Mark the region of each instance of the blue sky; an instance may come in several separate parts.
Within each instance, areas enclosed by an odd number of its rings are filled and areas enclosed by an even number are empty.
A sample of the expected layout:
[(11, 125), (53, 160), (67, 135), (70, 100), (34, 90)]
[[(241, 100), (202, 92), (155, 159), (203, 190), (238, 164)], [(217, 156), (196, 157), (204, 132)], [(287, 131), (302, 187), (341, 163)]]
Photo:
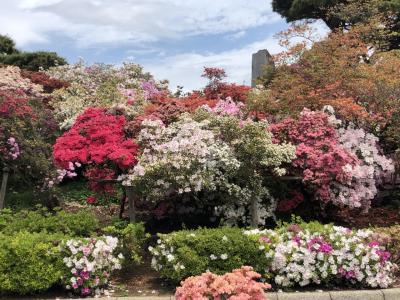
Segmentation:
[[(178, 85), (183, 85), (186, 90), (202, 87), (204, 82), (200, 77), (203, 66), (225, 67), (231, 82), (250, 84), (251, 54), (266, 47), (272, 54), (281, 50), (272, 35), (288, 26), (280, 16), (272, 12), (270, 0), (90, 0), (0, 0), (1, 5), (0, 20), (0, 34), (9, 34), (16, 42), (19, 49), (28, 51), (37, 50), (46, 50), (55, 51), (72, 63), (82, 58), (89, 63), (100, 62), (117, 64), (127, 60), (141, 64), (158, 79), (168, 79), (172, 90)], [(322, 32), (326, 30), (322, 24), (317, 25)]]

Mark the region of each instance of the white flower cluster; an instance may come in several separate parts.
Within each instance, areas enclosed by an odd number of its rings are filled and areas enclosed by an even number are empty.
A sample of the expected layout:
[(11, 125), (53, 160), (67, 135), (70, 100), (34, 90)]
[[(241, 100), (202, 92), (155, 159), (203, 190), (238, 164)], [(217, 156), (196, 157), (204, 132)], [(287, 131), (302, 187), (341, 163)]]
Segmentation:
[(174, 253), (174, 247), (170, 247), (165, 243), (163, 243), (161, 239), (157, 240), (157, 247), (148, 246), (150, 247), (148, 249), (153, 256), (151, 262), (151, 264), (152, 268), (159, 271), (163, 268), (163, 264), (159, 261), (163, 258), (169, 263), (172, 263), (175, 271), (178, 272), (185, 269), (185, 265), (177, 261), (175, 256)]
[(266, 257), (271, 259), (271, 265), (266, 268), (267, 273), (273, 274), (275, 283), (285, 287), (297, 285), (303, 286), (311, 284), (321, 284), (331, 282), (339, 279), (352, 284), (360, 284), (365, 286), (387, 288), (394, 282), (393, 273), (395, 267), (389, 260), (390, 254), (376, 242), (371, 241), (372, 231), (368, 230), (352, 230), (342, 227), (326, 225), (322, 232), (307, 230), (281, 230), (276, 231), (268, 230), (253, 232), (245, 232), (245, 234), (260, 236), (261, 248), (265, 253)]
[[(51, 104), (54, 109), (54, 113), (62, 129), (67, 129), (71, 127), (75, 121), (77, 117), (90, 107), (99, 107), (122, 110), (129, 116), (135, 117), (141, 112), (146, 101), (147, 90), (148, 84), (143, 86), (143, 83), (148, 83), (151, 75), (143, 73), (142, 67), (136, 64), (130, 63), (125, 63), (119, 67), (103, 64), (94, 64), (88, 67), (82, 59), (75, 64), (59, 66), (50, 68), (46, 73), (50, 76), (57, 79), (69, 82), (70, 86), (66, 88), (55, 90), (52, 94), (52, 99)], [(154, 91), (161, 87), (159, 83), (152, 81)]]
[(71, 289), (84, 295), (95, 293), (101, 288), (107, 285), (110, 274), (114, 270), (121, 269), (121, 263), (123, 259), (122, 254), (114, 255), (118, 245), (118, 239), (110, 236), (105, 236), (100, 238), (71, 239), (63, 243), (61, 247), (62, 253), (66, 256), (62, 259), (68, 270), (70, 268), (71, 276), (63, 279), (67, 289)]
[[(236, 201), (234, 202), (215, 207), (215, 214), (218, 216), (222, 216), (225, 224), (230, 225), (235, 225), (239, 223), (246, 224), (251, 224), (251, 215), (249, 214), (251, 203), (249, 203), (249, 199), (254, 196), (249, 190), (246, 196), (245, 193), (246, 189), (241, 189), (242, 197), (238, 197)], [(265, 225), (266, 220), (269, 218), (275, 218), (275, 212), (277, 205), (276, 199), (271, 196), (268, 189), (264, 187), (262, 192), (257, 199), (258, 221), (258, 225)], [(268, 205), (265, 205), (267, 201)]]
[[(165, 239), (158, 239), (156, 247), (149, 246), (148, 249), (153, 256), (151, 262), (151, 267), (159, 272), (167, 263), (169, 268), (170, 264), (177, 274), (186, 269), (184, 263), (179, 261), (175, 253), (176, 252), (174, 247), (168, 245), (171, 240), (169, 238)], [(225, 261), (229, 259), (229, 255), (226, 253), (212, 253), (208, 256), (211, 261), (215, 261), (219, 260), (221, 261)], [(224, 235), (221, 239), (221, 243), (225, 243), (229, 241), (228, 237)], [(192, 233), (185, 236), (189, 239), (194, 238), (196, 235)]]
[(139, 134), (138, 141), (143, 150), (138, 159), (137, 165), (127, 174), (120, 177), (123, 185), (131, 185), (144, 192), (146, 196), (158, 199), (169, 193), (183, 193), (198, 192), (202, 190), (214, 190), (218, 187), (229, 189), (228, 178), (240, 165), (227, 144), (217, 139), (212, 131), (207, 128), (207, 122), (195, 122), (189, 116), (184, 116), (181, 120), (165, 128), (161, 121), (145, 120), (142, 124), (143, 128)]

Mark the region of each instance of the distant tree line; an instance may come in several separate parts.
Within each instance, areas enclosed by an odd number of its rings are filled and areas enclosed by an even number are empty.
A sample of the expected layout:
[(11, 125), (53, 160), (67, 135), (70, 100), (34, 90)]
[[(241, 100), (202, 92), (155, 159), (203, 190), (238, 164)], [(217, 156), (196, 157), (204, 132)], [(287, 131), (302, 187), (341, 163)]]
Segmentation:
[(37, 71), (42, 68), (47, 69), (53, 66), (60, 65), (64, 65), (68, 63), (64, 58), (59, 56), (56, 52), (41, 51), (29, 52), (21, 51), (17, 49), (14, 41), (9, 37), (5, 35), (0, 35), (0, 64), (10, 65), (14, 65), (27, 70), (33, 71)]

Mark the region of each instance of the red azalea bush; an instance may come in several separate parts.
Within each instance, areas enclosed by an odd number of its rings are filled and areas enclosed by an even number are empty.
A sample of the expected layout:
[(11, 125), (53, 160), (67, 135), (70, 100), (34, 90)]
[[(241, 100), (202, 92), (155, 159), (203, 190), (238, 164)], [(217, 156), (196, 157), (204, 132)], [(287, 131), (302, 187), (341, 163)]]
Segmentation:
[(126, 121), (124, 116), (115, 116), (107, 113), (106, 109), (96, 108), (89, 108), (81, 115), (77, 119), (71, 129), (58, 138), (54, 146), (53, 153), (57, 166), (67, 169), (70, 163), (93, 164), (97, 165), (109, 162), (115, 163), (120, 169), (126, 169), (132, 166), (136, 163), (136, 155), (138, 147), (133, 140), (127, 139), (124, 132), (124, 128)]
[(323, 202), (329, 201), (330, 197), (330, 185), (332, 181), (345, 182), (348, 180), (348, 176), (343, 167), (347, 165), (356, 165), (358, 161), (357, 157), (345, 150), (341, 145), (338, 140), (334, 125), (329, 122), (329, 116), (323, 112), (314, 112), (304, 108), (299, 119), (288, 118), (279, 123), (270, 125), (270, 130), (273, 134), (276, 141), (281, 142), (285, 141), (296, 145), (296, 159), (291, 163), (296, 170), (302, 173), (303, 181), (316, 187), (315, 196)]
[(233, 270), (231, 273), (227, 273), (223, 275), (217, 275), (210, 272), (204, 273), (202, 275), (188, 278), (181, 283), (181, 287), (177, 288), (175, 296), (177, 300), (184, 300), (188, 299), (195, 300), (227, 299), (232, 300), (262, 300), (266, 299), (264, 295), (264, 290), (268, 289), (272, 286), (266, 283), (257, 282), (261, 275), (253, 271), (252, 267), (245, 266), (240, 269)]

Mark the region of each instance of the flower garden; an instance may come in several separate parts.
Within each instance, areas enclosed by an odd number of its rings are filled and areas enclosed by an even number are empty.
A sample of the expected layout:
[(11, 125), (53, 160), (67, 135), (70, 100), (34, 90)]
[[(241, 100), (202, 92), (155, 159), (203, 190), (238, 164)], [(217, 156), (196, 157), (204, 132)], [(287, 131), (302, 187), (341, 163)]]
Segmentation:
[(223, 69), (206, 67), (202, 76), (209, 81), (203, 89), (189, 92), (169, 90), (167, 82), (156, 79), (139, 65), (127, 63), (118, 66), (102, 64), (87, 65), (84, 61), (32, 72), (10, 65), (0, 65), (0, 161), (3, 171), (0, 211), (0, 294), (5, 296), (34, 295), (50, 293), (80, 297), (107, 295), (128, 289), (132, 270), (145, 278), (148, 273), (178, 299), (265, 299), (272, 290), (390, 288), (399, 284), (400, 242), (400, 197), (398, 177), (400, 162), (399, 108), (400, 94), (400, 55), (398, 50), (379, 48), (371, 55), (367, 54), (371, 42), (363, 39), (372, 26), (355, 26), (349, 31), (333, 31), (327, 38), (317, 41), (310, 47), (303, 43), (289, 43), (290, 38), (311, 34), (307, 23), (296, 24), (279, 36), (286, 50), (274, 57), (275, 67), (264, 75), (256, 88), (230, 83)]

